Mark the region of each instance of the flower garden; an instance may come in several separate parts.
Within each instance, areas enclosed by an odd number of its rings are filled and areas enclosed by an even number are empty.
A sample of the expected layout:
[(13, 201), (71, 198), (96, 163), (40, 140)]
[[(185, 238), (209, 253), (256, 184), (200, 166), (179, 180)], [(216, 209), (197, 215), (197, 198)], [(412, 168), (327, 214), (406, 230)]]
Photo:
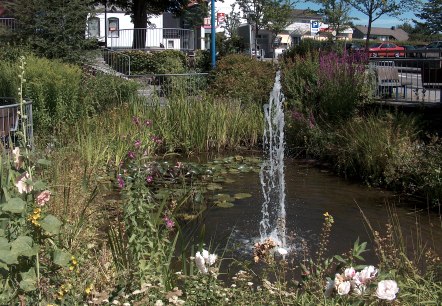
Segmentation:
[[(198, 227), (200, 240), (189, 239), (189, 229), (202, 222), (213, 206), (229, 209), (230, 200), (216, 194), (230, 179), (225, 175), (256, 171), (262, 161), (249, 153), (259, 151), (263, 125), (262, 103), (267, 101), (276, 69), (281, 69), (283, 90), (286, 96), (287, 144), (290, 154), (326, 161), (337, 174), (368, 184), (426, 197), (429, 210), (438, 209), (441, 190), (440, 140), (434, 135), (427, 135), (419, 130), (418, 119), (398, 114), (365, 110), (364, 106), (369, 102), (370, 76), (362, 77), (365, 63), (363, 59), (338, 54), (290, 53), (277, 66), (238, 55), (227, 55), (219, 61), (218, 68), (210, 73), (209, 88), (195, 95), (185, 95), (181, 90), (163, 106), (157, 100), (147, 101), (137, 95), (138, 83), (112, 76), (89, 73), (78, 66), (5, 49), (0, 67), (0, 96), (16, 97), (22, 107), (25, 98), (33, 100), (34, 147), (30, 147), (26, 131), (27, 116), (20, 110), (21, 122), (16, 143), (4, 138), (1, 157), (0, 250), (0, 305), (344, 305), (438, 305), (442, 299), (441, 256), (427, 245), (410, 254), (394, 216), (382, 232), (373, 229), (366, 219), (372, 238), (371, 242), (355, 241), (353, 247), (338, 254), (329, 254), (334, 217), (324, 211), (322, 229), (318, 234), (317, 251), (300, 261), (290, 260), (290, 253), (270, 240), (256, 243), (247, 260), (228, 258), (225, 251), (204, 243), (204, 227)], [(192, 158), (207, 152), (223, 152), (227, 157), (195, 162)], [(375, 251), (378, 262), (366, 262), (363, 257), (369, 248)], [(233, 196), (238, 199), (249, 197), (245, 190)]]

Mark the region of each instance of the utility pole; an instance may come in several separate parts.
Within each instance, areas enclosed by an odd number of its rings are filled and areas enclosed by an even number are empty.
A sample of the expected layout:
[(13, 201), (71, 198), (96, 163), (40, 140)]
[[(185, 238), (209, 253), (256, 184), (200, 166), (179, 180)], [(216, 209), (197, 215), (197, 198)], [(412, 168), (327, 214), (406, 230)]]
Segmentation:
[(212, 69), (215, 68), (216, 64), (216, 34), (215, 15), (215, 0), (211, 0), (211, 63)]

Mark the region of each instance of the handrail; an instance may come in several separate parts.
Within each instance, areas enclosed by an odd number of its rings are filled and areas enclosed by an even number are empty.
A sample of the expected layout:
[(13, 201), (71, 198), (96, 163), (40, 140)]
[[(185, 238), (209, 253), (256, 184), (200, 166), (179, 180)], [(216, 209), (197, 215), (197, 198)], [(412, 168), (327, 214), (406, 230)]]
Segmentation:
[[(105, 51), (106, 51), (112, 54), (118, 54), (118, 56), (122, 56), (122, 57), (127, 59), (128, 61), (128, 71), (127, 75), (131, 75), (131, 57), (128, 55), (123, 53), (123, 52), (115, 50), (110, 49), (106, 47), (103, 47), (102, 50)], [(113, 69), (115, 68), (113, 67), (112, 67)], [(125, 72), (124, 74), (126, 74)]]

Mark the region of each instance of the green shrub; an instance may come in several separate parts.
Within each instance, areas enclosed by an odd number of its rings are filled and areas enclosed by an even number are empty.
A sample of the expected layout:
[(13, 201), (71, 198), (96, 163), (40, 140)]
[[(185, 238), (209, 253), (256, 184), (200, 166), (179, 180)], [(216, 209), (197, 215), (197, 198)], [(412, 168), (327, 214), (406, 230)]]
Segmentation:
[(269, 94), (273, 86), (275, 74), (275, 69), (271, 63), (259, 61), (248, 56), (239, 54), (232, 54), (224, 57), (218, 61), (216, 69), (211, 72), (210, 81), (210, 91), (214, 94), (223, 97), (227, 97), (239, 99), (243, 102), (249, 103), (251, 102), (261, 104), (267, 102), (269, 98)]
[[(45, 59), (29, 56), (26, 60), (25, 70), (24, 97), (33, 101), (33, 116), (34, 128), (37, 132), (58, 129), (64, 125), (76, 122), (79, 118), (96, 114), (108, 107), (127, 100), (135, 93), (137, 87), (134, 82), (124, 80), (118, 77), (100, 74), (94, 75), (83, 75), (82, 69), (78, 66), (66, 64), (56, 60)], [(17, 97), (18, 85), (18, 65), (14, 63), (0, 62), (0, 96)]]
[[(155, 69), (155, 62), (153, 57), (153, 53), (140, 50), (131, 50), (122, 52), (124, 54), (130, 56), (131, 68), (131, 75), (138, 75), (149, 74), (154, 73)], [(118, 56), (117, 52), (114, 56)]]

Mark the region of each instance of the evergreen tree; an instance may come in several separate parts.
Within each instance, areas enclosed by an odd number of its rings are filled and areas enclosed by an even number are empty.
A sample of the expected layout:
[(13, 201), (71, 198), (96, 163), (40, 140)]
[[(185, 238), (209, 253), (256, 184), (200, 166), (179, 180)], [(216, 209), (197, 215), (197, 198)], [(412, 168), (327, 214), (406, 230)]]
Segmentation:
[(18, 24), (17, 30), (19, 38), (23, 41), (29, 44), (33, 51), (40, 55), (50, 58), (60, 58), (69, 61), (76, 61), (80, 60), (82, 52), (92, 45), (92, 41), (86, 39), (85, 36), (87, 15), (92, 11), (92, 1), (88, 0), (9, 0), (6, 4), (16, 19)]
[(419, 13), (415, 15), (425, 22), (414, 21), (414, 22), (423, 28), (427, 29), (428, 34), (437, 34), (442, 33), (442, 0), (428, 0), (423, 6)]

